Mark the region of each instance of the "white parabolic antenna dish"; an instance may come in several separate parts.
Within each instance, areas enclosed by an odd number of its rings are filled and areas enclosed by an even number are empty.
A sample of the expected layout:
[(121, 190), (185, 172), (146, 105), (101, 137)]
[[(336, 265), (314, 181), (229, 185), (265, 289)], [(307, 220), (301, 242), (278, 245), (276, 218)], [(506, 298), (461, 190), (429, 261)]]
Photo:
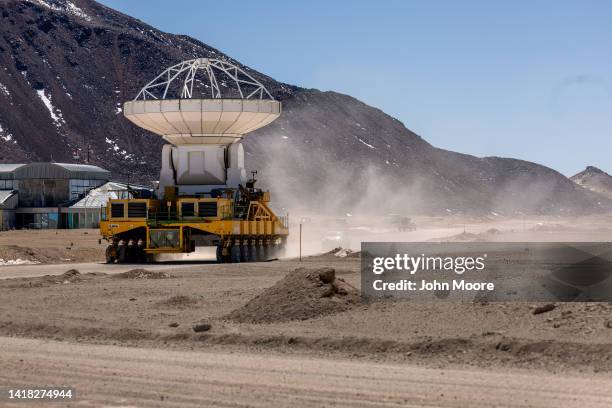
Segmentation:
[(246, 134), (267, 125), (280, 116), (281, 104), (275, 100), (264, 86), (241, 68), (233, 64), (217, 59), (200, 58), (182, 62), (167, 69), (142, 88), (134, 100), (124, 104), (124, 116), (137, 125), (161, 136), (168, 142), (178, 146), (193, 144), (223, 145), (233, 143), (239, 140)]

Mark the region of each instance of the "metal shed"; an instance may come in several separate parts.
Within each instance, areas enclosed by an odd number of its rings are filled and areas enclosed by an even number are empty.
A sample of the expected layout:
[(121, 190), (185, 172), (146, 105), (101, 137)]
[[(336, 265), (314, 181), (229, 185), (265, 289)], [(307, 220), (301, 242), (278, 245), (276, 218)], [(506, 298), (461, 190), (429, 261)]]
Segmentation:
[[(13, 178), (17, 180), (30, 179), (78, 179), (101, 180), (109, 180), (110, 172), (94, 165), (57, 163), (31, 163), (23, 165), (2, 165), (5, 166), (17, 166), (12, 170)], [(2, 171), (2, 167), (0, 167), (0, 175)]]

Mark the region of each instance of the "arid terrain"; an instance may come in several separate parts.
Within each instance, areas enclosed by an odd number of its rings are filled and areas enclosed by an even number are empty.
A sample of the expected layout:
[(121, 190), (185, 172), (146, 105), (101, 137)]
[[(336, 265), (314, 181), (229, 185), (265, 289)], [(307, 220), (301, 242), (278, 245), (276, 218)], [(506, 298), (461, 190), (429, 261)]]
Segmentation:
[[(197, 406), (204, 403), (232, 406), (322, 406), (334, 401), (341, 406), (375, 405), (448, 406), (489, 406), (501, 403), (512, 406), (559, 406), (559, 400), (575, 406), (611, 406), (612, 394), (612, 303), (556, 303), (554, 310), (533, 315), (537, 303), (422, 303), (400, 302), (364, 303), (359, 296), (359, 253), (340, 251), (261, 263), (225, 264), (187, 260), (145, 265), (108, 265), (93, 261), (101, 258), (102, 248), (95, 231), (65, 231), (11, 231), (0, 234), (3, 251), (11, 244), (24, 245), (32, 254), (32, 260), (54, 264), (0, 266), (0, 356), (6, 363), (0, 379), (3, 384), (22, 385), (44, 383), (60, 378), (81, 390), (82, 406), (98, 406), (101, 400), (119, 405)], [(417, 231), (393, 232), (393, 227), (367, 228), (353, 219), (341, 223), (350, 240), (387, 240), (606, 241), (611, 235), (604, 218), (499, 220), (455, 219), (416, 219)], [(325, 227), (316, 227), (317, 220), (303, 225), (303, 254), (321, 251)], [(176, 387), (161, 385), (168, 379), (160, 373), (166, 368), (176, 383), (182, 372), (191, 379)], [(79, 263), (61, 264), (63, 257), (77, 252), (91, 255), (71, 258)], [(507, 395), (520, 391), (525, 399), (509, 405)], [(487, 390), (486, 396), (473, 397), (472, 386)], [(578, 393), (573, 401), (562, 393), (571, 389)], [(533, 387), (533, 382), (544, 381), (550, 389)], [(198, 395), (198, 383), (211, 394)], [(111, 384), (119, 390), (109, 397)], [(368, 379), (378, 373), (380, 381)]]
[(100, 239), (99, 231), (94, 229), (81, 229), (79, 230), (13, 230), (0, 232), (0, 265), (24, 264), (38, 264), (103, 261), (106, 243)]

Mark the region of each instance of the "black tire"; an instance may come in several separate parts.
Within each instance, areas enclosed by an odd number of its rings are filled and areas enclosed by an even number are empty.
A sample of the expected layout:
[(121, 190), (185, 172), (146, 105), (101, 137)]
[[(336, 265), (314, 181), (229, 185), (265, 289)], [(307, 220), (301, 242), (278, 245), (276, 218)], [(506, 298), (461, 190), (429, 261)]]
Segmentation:
[(256, 261), (258, 262), (262, 262), (266, 260), (265, 257), (265, 252), (264, 247), (263, 245), (259, 245), (255, 247), (256, 255)]
[(241, 262), (249, 262), (250, 260), (250, 255), (249, 246), (247, 245), (241, 245), (240, 255), (241, 259)]
[(224, 262), (223, 261), (223, 248), (222, 244), (218, 244), (216, 250), (216, 261), (220, 263)]
[(114, 251), (114, 247), (111, 245), (109, 245), (106, 249), (105, 253), (106, 263), (108, 264), (112, 264), (115, 262)]
[(263, 248), (263, 261), (266, 261), (272, 258), (272, 248), (274, 248), (270, 245), (264, 245)]
[(126, 263), (127, 261), (127, 249), (125, 245), (122, 245), (117, 248), (117, 262), (120, 263)]
[(257, 262), (257, 246), (249, 246), (249, 262)]
[(136, 261), (135, 248), (128, 246), (126, 248), (126, 262), (130, 263), (134, 263)]
[(241, 249), (240, 251), (241, 246), (237, 245), (233, 245), (231, 248), (230, 255), (230, 259), (232, 263), (238, 263), (240, 262), (241, 254)]
[(137, 249), (137, 258), (139, 263), (147, 263), (147, 257), (144, 248), (140, 247), (138, 248)]

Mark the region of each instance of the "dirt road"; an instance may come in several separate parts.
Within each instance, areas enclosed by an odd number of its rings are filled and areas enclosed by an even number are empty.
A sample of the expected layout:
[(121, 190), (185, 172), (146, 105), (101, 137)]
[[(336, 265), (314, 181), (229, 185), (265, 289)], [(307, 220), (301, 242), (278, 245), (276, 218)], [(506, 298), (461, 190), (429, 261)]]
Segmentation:
[(0, 385), (13, 387), (52, 384), (75, 387), (78, 396), (75, 406), (144, 406), (189, 407), (214, 406), (233, 407), (328, 406), (366, 407), (382, 406), (425, 407), (435, 406), (452, 407), (607, 407), (612, 406), (612, 380), (588, 375), (559, 377), (549, 373), (517, 371), (443, 370), (402, 365), (277, 355), (147, 349), (0, 337), (0, 360), (4, 363), (0, 375)]

